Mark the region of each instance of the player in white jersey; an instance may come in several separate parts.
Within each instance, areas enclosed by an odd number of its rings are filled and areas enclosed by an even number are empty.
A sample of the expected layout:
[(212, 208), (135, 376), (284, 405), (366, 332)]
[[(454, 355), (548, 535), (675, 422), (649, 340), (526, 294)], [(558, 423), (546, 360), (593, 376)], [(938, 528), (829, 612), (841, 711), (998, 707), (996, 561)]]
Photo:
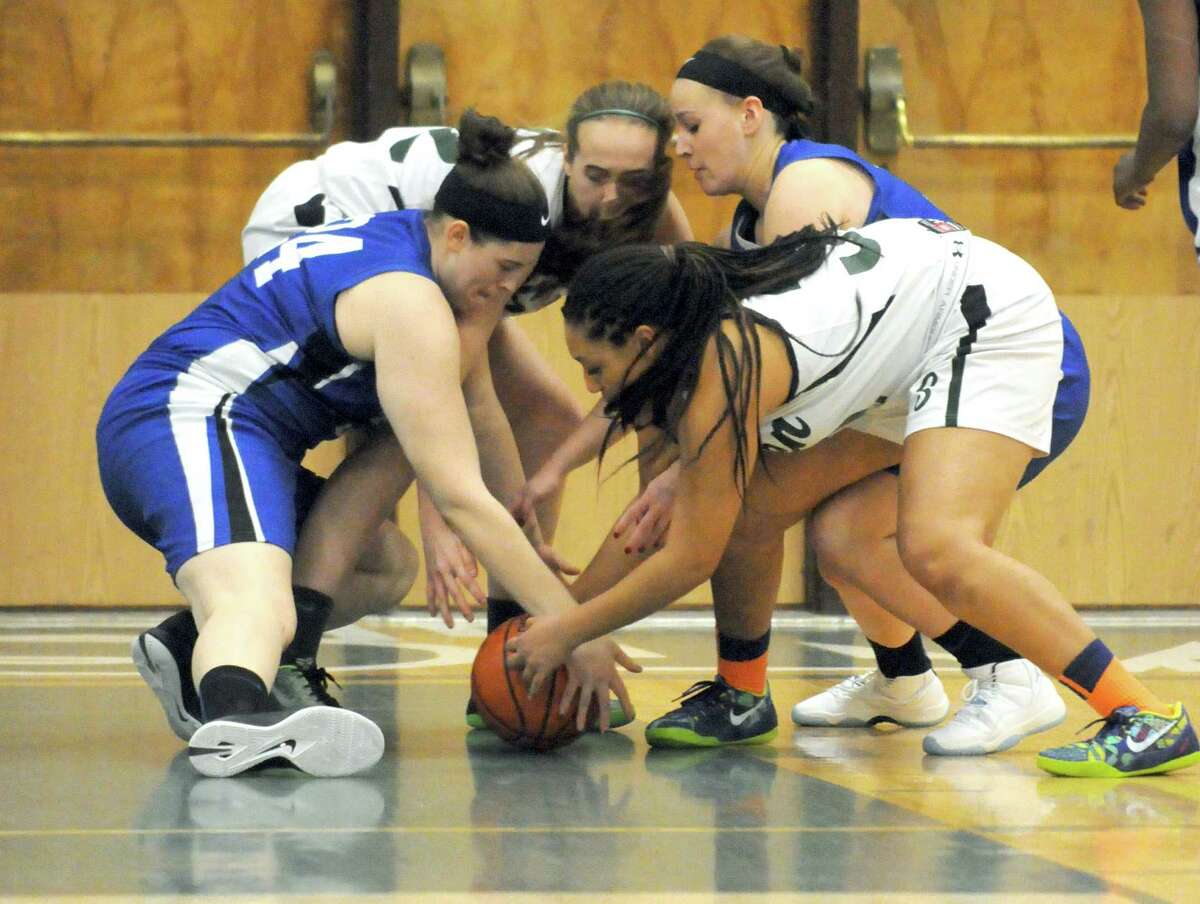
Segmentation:
[[(618, 423), (677, 446), (682, 465), (674, 514), (664, 547), (570, 611), (537, 619), (508, 645), (512, 661), (536, 691), (575, 645), (658, 611), (712, 575), (721, 558), (737, 551), (731, 540), (742, 512), (760, 510), (800, 518), (808, 508), (811, 459), (799, 474), (790, 466), (850, 429), (888, 441), (902, 466), (897, 549), (908, 573), (959, 617), (978, 625), (1081, 694), (1106, 722), (1094, 740), (1043, 752), (1037, 765), (1063, 775), (1132, 775), (1173, 770), (1200, 761), (1200, 745), (1181, 703), (1164, 704), (1128, 672), (1046, 579), (989, 546), (1029, 460), (1048, 454), (1064, 335), (1052, 293), (1034, 270), (1013, 254), (948, 222), (893, 219), (844, 233), (806, 229), (760, 250), (737, 253), (691, 244), (616, 248), (588, 260), (577, 275), (563, 310), (568, 347)], [(738, 695), (702, 681), (695, 698), (732, 712), (735, 721), (773, 735), (775, 718), (769, 696)]]
[[(923, 647), (920, 631), (955, 656), (974, 689), (969, 705), (925, 739), (926, 749), (936, 753), (986, 753), (1010, 747), (1028, 734), (1057, 725), (1066, 710), (1051, 681), (1018, 654), (948, 612), (925, 592), (895, 593), (896, 587), (915, 589), (903, 574), (888, 574), (893, 563), (898, 474), (885, 469), (886, 443), (848, 430), (838, 435), (836, 457), (824, 445), (809, 482), (813, 498), (826, 500), (808, 522), (806, 534), (818, 554), (818, 564), (864, 632), (876, 656), (877, 668), (797, 704), (792, 713), (797, 724), (860, 725), (886, 720), (913, 726), (932, 726), (946, 717), (950, 703)], [(731, 227), (715, 240), (720, 247), (753, 248), (827, 218), (846, 228), (895, 217), (951, 219), (917, 190), (844, 147), (808, 140), (814, 101), (797, 56), (787, 49), (736, 34), (712, 39), (683, 64), (669, 94), (676, 119), (675, 149), (707, 195), (741, 197)], [(779, 591), (785, 532), (768, 518), (745, 517), (740, 537), (747, 553), (722, 564), (712, 576), (718, 680), (757, 696), (765, 693), (772, 616)], [(621, 557), (653, 551), (668, 529), (677, 464), (656, 476), (655, 461), (638, 462), (645, 488), (615, 523), (603, 555), (619, 568)], [(1021, 481), (1028, 482), (1065, 449), (1081, 425), (1087, 407), (1088, 373), (1081, 340), (1064, 316), (1064, 375), (1056, 401), (1051, 454), (1032, 463)], [(652, 746), (660, 736), (678, 744), (680, 728), (692, 719), (687, 703), (649, 722), (644, 733)], [(558, 486), (574, 462), (567, 453), (556, 453), (529, 486)], [(698, 747), (717, 743), (714, 735), (694, 735)], [(745, 742), (725, 726), (723, 743)], [(586, 598), (593, 588), (579, 584), (576, 598)]]
[[(665, 153), (673, 122), (665, 99), (644, 85), (611, 80), (584, 91), (572, 105), (563, 134), (545, 130), (521, 130), (512, 154), (528, 163), (547, 193), (552, 233), (536, 270), (510, 303), (510, 314), (536, 310), (557, 299), (572, 271), (589, 253), (624, 241), (678, 241), (692, 237), (682, 207), (670, 192), (670, 162)], [(303, 228), (365, 212), (398, 209), (428, 209), (455, 156), (456, 132), (445, 127), (389, 129), (373, 142), (336, 144), (317, 159), (296, 163), (279, 175), (259, 200), (242, 234), (247, 259)], [(555, 376), (517, 326), (508, 319), (499, 326), (488, 347), (497, 393), (514, 429), (526, 473), (535, 473), (565, 438), (585, 421), (569, 389)], [(427, 563), (429, 608), (452, 625), (452, 604), (470, 619), (473, 599), (483, 600), (474, 580), (474, 561), (443, 524), (422, 495), (421, 517)], [(539, 497), (535, 512), (548, 541), (553, 538), (561, 502), (561, 487)], [(490, 626), (520, 611), (511, 601), (492, 599), (488, 603)], [(597, 448), (604, 424), (600, 418), (587, 418), (586, 442)]]

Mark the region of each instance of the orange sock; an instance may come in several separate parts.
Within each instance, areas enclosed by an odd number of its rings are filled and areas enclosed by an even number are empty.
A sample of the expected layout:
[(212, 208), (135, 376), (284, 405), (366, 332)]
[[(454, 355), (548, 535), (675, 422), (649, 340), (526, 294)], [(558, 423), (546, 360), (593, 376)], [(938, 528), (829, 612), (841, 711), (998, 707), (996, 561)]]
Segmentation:
[(718, 632), (718, 673), (731, 687), (760, 696), (764, 694), (766, 689), (767, 654), (769, 645), (770, 630), (761, 637), (753, 640), (747, 640), (729, 637)]
[(1083, 699), (1101, 716), (1107, 716), (1118, 707), (1131, 705), (1138, 708), (1164, 714), (1170, 712), (1170, 708), (1132, 675), (1098, 638), (1090, 644), (1067, 666), (1059, 680)]

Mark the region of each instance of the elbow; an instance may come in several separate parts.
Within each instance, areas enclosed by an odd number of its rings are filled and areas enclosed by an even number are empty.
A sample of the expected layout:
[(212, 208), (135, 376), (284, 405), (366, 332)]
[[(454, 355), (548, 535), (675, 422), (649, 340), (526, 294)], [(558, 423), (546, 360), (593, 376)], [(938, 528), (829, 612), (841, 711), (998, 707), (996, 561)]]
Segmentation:
[(1189, 104), (1180, 104), (1169, 107), (1148, 107), (1146, 117), (1153, 123), (1152, 128), (1174, 147), (1183, 148), (1193, 136), (1200, 113), (1200, 104), (1193, 102)]
[(465, 484), (459, 484), (446, 487), (427, 487), (429, 497), (446, 522), (457, 532), (461, 532), (464, 523), (479, 515), (481, 509), (485, 508), (488, 502), (495, 502), (481, 483), (475, 487)]

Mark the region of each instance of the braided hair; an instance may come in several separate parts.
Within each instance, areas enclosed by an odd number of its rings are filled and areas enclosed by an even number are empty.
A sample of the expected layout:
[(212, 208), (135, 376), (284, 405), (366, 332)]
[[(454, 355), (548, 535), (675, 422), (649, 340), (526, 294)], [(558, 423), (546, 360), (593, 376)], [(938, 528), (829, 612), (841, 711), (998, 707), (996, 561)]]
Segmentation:
[[(563, 308), (564, 319), (591, 340), (623, 345), (640, 324), (657, 328), (652, 344), (638, 354), (637, 361), (655, 346), (662, 346), (653, 362), (634, 380), (624, 385), (608, 404), (605, 412), (613, 419), (604, 447), (619, 428), (656, 426), (672, 441), (678, 441), (678, 428), (695, 389), (708, 342), (713, 338), (727, 406), (699, 444), (698, 456), (725, 421), (731, 421), (736, 444), (733, 478), (743, 494), (749, 480), (747, 451), (754, 432), (749, 408), (761, 385), (761, 350), (752, 314), (740, 303), (747, 297), (786, 291), (817, 270), (835, 245), (855, 239), (827, 225), (820, 229), (810, 226), (757, 250), (737, 252), (688, 241), (672, 246), (638, 244), (611, 248), (588, 259), (576, 273)], [(736, 344), (721, 327), (727, 319), (736, 325)]]

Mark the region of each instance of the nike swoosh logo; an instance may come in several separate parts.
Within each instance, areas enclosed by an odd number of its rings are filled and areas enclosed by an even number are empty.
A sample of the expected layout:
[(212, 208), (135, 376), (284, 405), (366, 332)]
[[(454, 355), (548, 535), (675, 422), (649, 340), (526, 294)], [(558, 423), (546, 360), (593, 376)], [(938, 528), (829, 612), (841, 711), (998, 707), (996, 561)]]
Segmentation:
[(731, 713), (729, 719), (734, 726), (739, 726), (743, 724), (749, 716), (756, 712), (763, 704), (764, 700), (740, 714), (735, 713)]
[(1151, 746), (1168, 733), (1178, 724), (1179, 720), (1176, 719), (1157, 731), (1153, 732), (1141, 741), (1127, 740), (1126, 745), (1129, 751), (1136, 753), (1142, 752)]
[(549, 213), (541, 217), (541, 225), (546, 226), (550, 224), (550, 218)]

